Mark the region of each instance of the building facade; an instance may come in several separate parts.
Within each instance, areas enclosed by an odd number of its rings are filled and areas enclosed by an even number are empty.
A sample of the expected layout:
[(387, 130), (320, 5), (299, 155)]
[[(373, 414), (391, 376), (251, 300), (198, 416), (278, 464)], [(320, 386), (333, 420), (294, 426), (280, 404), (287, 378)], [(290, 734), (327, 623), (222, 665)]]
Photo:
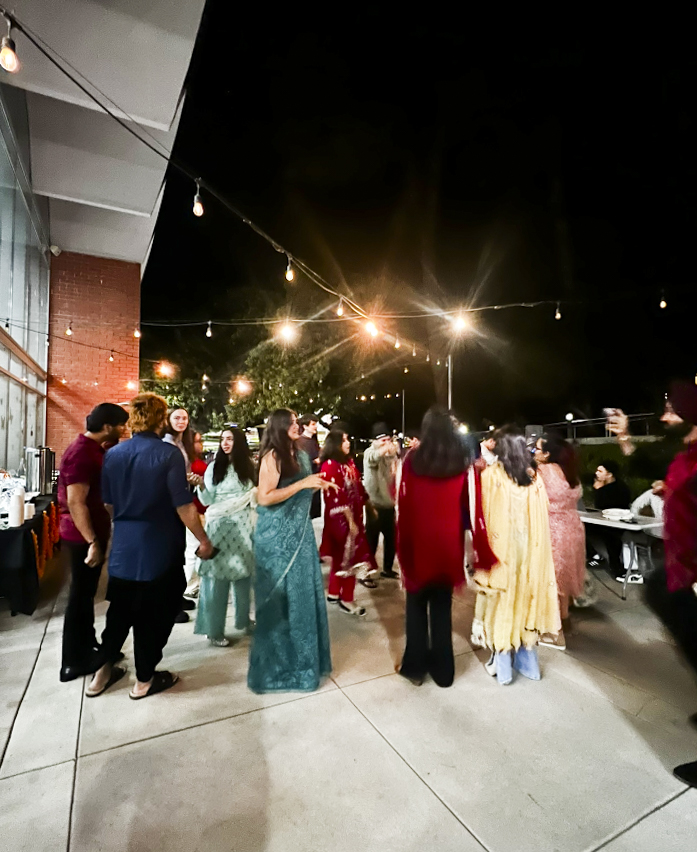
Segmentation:
[[(0, 469), (17, 470), (25, 446), (51, 446), (59, 459), (66, 446), (83, 427), (86, 414), (100, 401), (126, 402), (138, 388), (140, 279), (146, 264), (164, 190), (165, 173), (183, 108), (185, 79), (206, 0), (174, 0), (164, 5), (125, 0), (113, 5), (94, 0), (62, 0), (61, 4), (38, 0), (18, 0), (12, 9), (17, 23), (13, 33), (21, 68), (17, 73), (0, 72)], [(37, 48), (27, 33), (39, 38), (48, 57)], [(104, 111), (104, 105), (125, 124), (125, 128)]]

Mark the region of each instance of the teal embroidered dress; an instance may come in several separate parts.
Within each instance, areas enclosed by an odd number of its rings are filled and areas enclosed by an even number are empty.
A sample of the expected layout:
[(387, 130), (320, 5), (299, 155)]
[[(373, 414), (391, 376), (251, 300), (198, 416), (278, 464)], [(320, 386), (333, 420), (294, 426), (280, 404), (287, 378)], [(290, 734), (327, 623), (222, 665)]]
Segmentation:
[(250, 502), (253, 486), (251, 482), (241, 483), (232, 465), (228, 469), (223, 481), (217, 485), (213, 483), (213, 464), (209, 464), (204, 476), (204, 486), (198, 490), (200, 502), (209, 507), (206, 516), (206, 531), (212, 542), (221, 551), (209, 560), (198, 560), (197, 571), (201, 579), (196, 621), (194, 632), (215, 639), (223, 639), (231, 583), (233, 588), (235, 611), (235, 629), (246, 630), (249, 626), (250, 593), (251, 577), (254, 567), (253, 536), (253, 510)]
[[(257, 625), (251, 647), (248, 686), (255, 693), (309, 691), (317, 690), (322, 679), (331, 673), (330, 644), (323, 585), (317, 548), (310, 517), (310, 509), (313, 492), (306, 488), (280, 504), (258, 507), (255, 537), (255, 597)], [(277, 488), (283, 488), (311, 474), (311, 461), (305, 452), (298, 452), (300, 471), (292, 477), (281, 479)]]

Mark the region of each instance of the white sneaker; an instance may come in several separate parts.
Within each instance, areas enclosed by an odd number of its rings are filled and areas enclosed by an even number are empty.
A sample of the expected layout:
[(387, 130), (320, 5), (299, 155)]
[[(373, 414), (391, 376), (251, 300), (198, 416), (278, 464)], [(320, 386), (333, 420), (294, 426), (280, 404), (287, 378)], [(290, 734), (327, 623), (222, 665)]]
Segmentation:
[(230, 640), (224, 637), (217, 639), (209, 637), (208, 636), (209, 642), (212, 646), (219, 647), (228, 647), (230, 644)]
[(360, 617), (365, 616), (366, 612), (365, 608), (356, 604), (355, 602), (351, 601), (352, 602), (339, 601), (339, 609), (343, 612), (356, 616)]
[(496, 655), (493, 651), (489, 659), (484, 665), (486, 673), (493, 677), (496, 677)]

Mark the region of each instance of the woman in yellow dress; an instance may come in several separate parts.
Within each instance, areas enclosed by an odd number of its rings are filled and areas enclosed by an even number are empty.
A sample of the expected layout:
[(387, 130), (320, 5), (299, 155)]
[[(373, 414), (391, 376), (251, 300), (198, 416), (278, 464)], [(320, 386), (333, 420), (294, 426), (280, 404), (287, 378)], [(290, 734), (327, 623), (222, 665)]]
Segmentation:
[(557, 634), (561, 627), (548, 517), (548, 501), (543, 480), (535, 475), (530, 454), (522, 435), (503, 429), (497, 436), (496, 450), (498, 461), (481, 472), (482, 507), (490, 544), (498, 562), (490, 571), (476, 570), (473, 577), (477, 595), (472, 634), (473, 643), (489, 648), (492, 653), (485, 669), (503, 685), (511, 683), (514, 669), (530, 679), (539, 680), (540, 673), (536, 646), (542, 633)]

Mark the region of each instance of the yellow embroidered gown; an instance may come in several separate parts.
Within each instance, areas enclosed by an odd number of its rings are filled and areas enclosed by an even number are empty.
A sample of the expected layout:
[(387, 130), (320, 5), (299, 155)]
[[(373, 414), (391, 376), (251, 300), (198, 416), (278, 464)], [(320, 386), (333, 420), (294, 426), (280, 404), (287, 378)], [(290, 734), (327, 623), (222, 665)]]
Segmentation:
[(482, 472), (482, 507), (491, 548), (499, 561), (491, 571), (475, 571), (474, 578), (477, 593), (472, 639), (475, 644), (501, 651), (535, 646), (542, 633), (558, 633), (561, 627), (548, 517), (548, 501), (544, 483), (539, 475), (530, 486), (520, 486), (508, 477), (501, 463), (497, 462)]

